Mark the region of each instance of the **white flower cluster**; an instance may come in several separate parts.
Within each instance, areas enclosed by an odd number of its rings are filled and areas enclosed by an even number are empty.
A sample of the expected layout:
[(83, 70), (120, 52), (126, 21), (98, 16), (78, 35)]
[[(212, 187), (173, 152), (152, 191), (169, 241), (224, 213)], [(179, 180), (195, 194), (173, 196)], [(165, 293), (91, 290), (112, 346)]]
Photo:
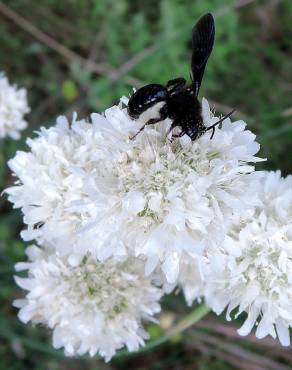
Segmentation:
[[(252, 133), (245, 130), (245, 122), (239, 121), (232, 124), (229, 119), (225, 121), (211, 141), (209, 132), (193, 143), (171, 142), (165, 136), (168, 122), (158, 131), (156, 127), (148, 129), (134, 140), (129, 139), (130, 134), (137, 130), (137, 122), (132, 121), (124, 110), (118, 107), (107, 109), (105, 115), (93, 114), (91, 123), (73, 118), (72, 125), (63, 117), (59, 118), (56, 126), (41, 130), (38, 138), (28, 141), (31, 152), (20, 152), (9, 162), (9, 166), (19, 179), (17, 185), (8, 189), (9, 200), (22, 209), (27, 229), (21, 233), (24, 240), (36, 240), (40, 244), (49, 244), (60, 255), (69, 256), (72, 263), (77, 263), (89, 252), (99, 260), (104, 262), (107, 258), (134, 255), (146, 258), (145, 268), (147, 275), (160, 266), (169, 283), (176, 283), (181, 259), (190, 260), (202, 255), (206, 245), (222, 241), (231, 224), (243, 211), (251, 208), (257, 203), (248, 190), (253, 177), (254, 167), (247, 163), (260, 160), (254, 156), (259, 148)], [(208, 104), (204, 100), (204, 114), (208, 123), (213, 123)]]
[(24, 115), (30, 111), (27, 101), (26, 90), (23, 88), (18, 89), (16, 85), (10, 85), (8, 80), (6, 76), (2, 73), (0, 73), (0, 139), (8, 136), (14, 139), (20, 139), (20, 134), (19, 132), (27, 127), (27, 123), (24, 119)]
[(221, 247), (209, 254), (207, 282), (205, 296), (207, 302), (218, 315), (227, 307), (227, 319), (230, 320), (230, 312), (237, 308), (236, 317), (244, 312), (248, 315), (239, 333), (246, 336), (256, 325), (256, 337), (262, 338), (268, 335), (279, 338), (282, 345), (290, 345), (289, 329), (292, 325), (292, 175), (284, 179), (279, 172), (265, 173), (261, 181), (256, 185), (261, 204), (255, 208), (255, 213), (242, 219), (240, 223), (233, 225)]
[[(19, 180), (6, 191), (14, 207), (22, 209), (26, 228), (21, 235), (25, 241), (35, 240), (40, 247), (33, 247), (28, 251), (30, 262), (18, 265), (18, 269), (28, 269), (28, 278), (17, 278), (17, 283), (29, 292), (25, 299), (16, 302), (21, 320), (44, 324), (53, 329), (53, 343), (56, 348), (64, 347), (67, 354), (98, 353), (108, 361), (120, 347), (125, 346), (130, 350), (136, 350), (148, 336), (141, 325), (143, 320), (150, 321), (160, 309), (159, 298), (177, 285), (181, 287), (189, 304), (199, 298), (204, 298), (211, 308), (218, 314), (228, 307), (228, 314), (236, 307), (239, 313), (247, 311), (248, 317), (240, 333), (245, 334), (261, 319), (257, 332), (258, 337), (268, 334), (275, 336), (274, 324), (282, 344), (288, 341), (287, 329), (292, 325), (289, 311), (292, 249), (291, 242), (291, 180), (282, 180), (279, 174), (265, 175), (254, 170), (254, 163), (262, 160), (255, 156), (259, 149), (254, 134), (247, 130), (243, 121), (224, 120), (211, 140), (209, 131), (193, 143), (186, 136), (171, 142), (165, 135), (172, 121), (167, 119), (157, 125), (149, 126), (133, 141), (128, 138), (139, 129), (139, 122), (132, 121), (121, 104), (106, 110), (104, 114), (91, 114), (91, 122), (74, 117), (70, 124), (65, 117), (59, 117), (55, 126), (48, 129), (42, 128), (36, 138), (27, 140), (30, 152), (18, 152), (8, 165)], [(219, 120), (211, 113), (207, 100), (202, 101), (204, 123), (208, 126)]]
[[(282, 345), (290, 345), (289, 327), (292, 327), (292, 188), (292, 175), (282, 179), (280, 171), (258, 173), (262, 176), (252, 184), (254, 195), (259, 200), (259, 204), (250, 212), (243, 213), (240, 219), (232, 225), (226, 235), (224, 242), (216, 246), (208, 246), (199, 266), (184, 266), (180, 278), (180, 284), (184, 291), (188, 304), (192, 304), (194, 300), (203, 297), (208, 305), (219, 315), (227, 308), (226, 320), (231, 320), (231, 312), (236, 311), (235, 318), (244, 312), (246, 316), (245, 322), (238, 332), (242, 335), (247, 335), (256, 326), (256, 337), (261, 338), (270, 335), (274, 338), (278, 337)], [(199, 271), (203, 271), (200, 276)]]
[(76, 266), (72, 266), (67, 259), (32, 246), (26, 250), (30, 259), (30, 263), (18, 263), (16, 267), (17, 271), (28, 270), (28, 278), (15, 277), (17, 284), (24, 289), (29, 291), (25, 299), (15, 300), (14, 305), (20, 308), (19, 317), (25, 324), (29, 321), (46, 324), (53, 330), (53, 344), (55, 348), (64, 347), (66, 354), (71, 355), (76, 354), (81, 355), (87, 352), (92, 356), (98, 352), (108, 360), (114, 355), (116, 350), (126, 345), (129, 351), (137, 350), (149, 336), (140, 323), (142, 319), (154, 321), (153, 315), (160, 311), (160, 306), (158, 302), (162, 294), (160, 289), (152, 285), (150, 280), (143, 274), (143, 262), (131, 257), (125, 261), (114, 261), (110, 259), (103, 264), (90, 256), (85, 257), (81, 263)]

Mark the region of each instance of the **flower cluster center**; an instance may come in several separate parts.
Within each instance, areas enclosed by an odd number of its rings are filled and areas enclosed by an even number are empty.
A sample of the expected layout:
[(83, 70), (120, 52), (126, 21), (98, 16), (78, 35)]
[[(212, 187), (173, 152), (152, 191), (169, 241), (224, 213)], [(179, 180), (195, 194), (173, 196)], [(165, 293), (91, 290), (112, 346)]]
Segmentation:
[(80, 301), (89, 310), (95, 310), (97, 309), (104, 313), (107, 319), (112, 319), (123, 312), (127, 310), (129, 299), (129, 291), (131, 294), (131, 288), (134, 288), (134, 282), (128, 280), (123, 277), (121, 272), (116, 270), (114, 266), (108, 266), (105, 268), (100, 264), (96, 264), (93, 260), (92, 262), (86, 259), (77, 267), (69, 267), (62, 277), (67, 283), (68, 295), (72, 304), (80, 304)]

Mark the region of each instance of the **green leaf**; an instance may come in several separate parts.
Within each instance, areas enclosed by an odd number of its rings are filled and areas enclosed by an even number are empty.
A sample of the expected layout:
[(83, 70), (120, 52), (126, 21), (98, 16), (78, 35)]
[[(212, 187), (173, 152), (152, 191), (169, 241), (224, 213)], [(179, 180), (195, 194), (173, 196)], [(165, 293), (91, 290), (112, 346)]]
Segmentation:
[(71, 101), (75, 99), (77, 97), (78, 91), (77, 87), (74, 81), (70, 80), (65, 80), (62, 85), (62, 90), (63, 96), (67, 99), (65, 100)]

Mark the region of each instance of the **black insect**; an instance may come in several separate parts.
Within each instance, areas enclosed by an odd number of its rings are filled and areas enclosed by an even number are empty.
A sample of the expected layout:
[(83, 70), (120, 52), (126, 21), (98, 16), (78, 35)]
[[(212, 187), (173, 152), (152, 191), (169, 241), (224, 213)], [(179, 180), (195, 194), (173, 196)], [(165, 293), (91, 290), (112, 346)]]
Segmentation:
[(128, 113), (132, 119), (137, 119), (146, 116), (149, 108), (157, 107), (157, 117), (148, 118), (146, 122), (135, 135), (130, 138), (133, 139), (148, 125), (154, 124), (168, 118), (172, 119), (172, 123), (167, 135), (176, 127), (180, 127), (180, 132), (171, 136), (174, 137), (180, 137), (185, 134), (189, 136), (191, 140), (195, 140), (201, 136), (207, 131), (212, 130), (211, 140), (214, 134), (216, 126), (231, 115), (234, 111), (229, 113), (213, 125), (206, 127), (203, 121), (201, 104), (198, 99), (198, 95), (206, 64), (212, 50), (214, 42), (215, 30), (214, 17), (210, 14), (203, 15), (192, 29), (192, 35), (191, 84), (187, 87), (185, 78), (179, 78), (173, 79), (167, 82), (166, 86), (158, 84), (150, 84), (143, 87), (136, 91), (131, 97), (128, 104)]

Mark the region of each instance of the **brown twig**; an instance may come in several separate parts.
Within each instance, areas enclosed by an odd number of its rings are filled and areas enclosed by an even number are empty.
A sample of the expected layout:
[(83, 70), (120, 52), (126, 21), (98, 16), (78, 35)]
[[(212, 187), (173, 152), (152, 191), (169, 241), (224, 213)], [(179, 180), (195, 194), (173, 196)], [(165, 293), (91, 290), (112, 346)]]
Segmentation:
[[(120, 76), (126, 73), (132, 69), (147, 57), (152, 54), (156, 51), (160, 49), (160, 44), (161, 43), (157, 42), (153, 44), (152, 44), (136, 54), (119, 68), (117, 72)], [(233, 10), (237, 10), (252, 3), (256, 1), (257, 0), (239, 0), (232, 5), (230, 6), (224, 7), (219, 10), (214, 12), (214, 17), (219, 17), (226, 13), (227, 12)], [(223, 11), (220, 10), (222, 9)]]
[(288, 117), (292, 116), (292, 107), (288, 107), (290, 108), (285, 108), (287, 109), (283, 110), (282, 115), (284, 117)]
[(188, 341), (184, 344), (189, 348), (194, 349), (205, 355), (210, 357), (212, 356), (218, 359), (220, 359), (229, 364), (235, 367), (233, 369), (242, 370), (267, 370), (267, 369), (257, 365), (248, 359), (244, 361), (239, 361), (238, 357), (232, 353), (228, 353), (224, 350), (220, 349), (213, 345), (203, 340), (201, 336), (193, 333), (191, 336), (192, 341)]
[[(107, 76), (113, 82), (119, 79), (123, 75), (127, 73), (148, 56), (160, 48), (160, 44), (158, 43), (152, 44), (147, 48), (136, 54), (119, 68), (117, 70), (106, 64), (97, 64), (92, 58), (92, 52), (88, 58), (82, 57), (39, 29), (6, 5), (0, 2), (0, 12), (7, 17), (24, 30), (71, 62), (73, 61), (78, 63), (86, 69), (91, 72)], [(229, 11), (234, 9), (236, 10), (248, 5), (257, 0), (239, 0), (232, 5), (224, 7), (214, 13), (214, 16), (219, 17)], [(127, 76), (124, 80), (126, 84), (138, 88), (143, 86), (147, 83), (131, 76)], [(210, 101), (211, 104), (216, 106), (219, 111), (225, 114), (231, 111), (231, 108), (218, 102)], [(244, 117), (243, 113), (236, 110), (234, 114), (235, 117)]]
[(239, 361), (239, 359), (252, 362), (255, 365), (267, 370), (289, 370), (290, 368), (275, 361), (269, 357), (260, 355), (242, 348), (221, 338), (209, 335), (201, 331), (193, 330), (193, 333), (195, 333), (195, 337), (204, 342), (230, 354), (237, 357)]
[(238, 10), (248, 5), (257, 1), (258, 0), (238, 0), (238, 1), (231, 5), (228, 5), (224, 6), (213, 13), (214, 17), (219, 17), (223, 15), (232, 10)]
[(105, 22), (102, 22), (100, 27), (100, 31), (96, 34), (94, 42), (93, 42), (89, 52), (88, 54), (87, 61), (95, 62), (96, 60), (98, 50), (102, 48), (101, 47), (106, 37), (106, 35)]
[[(116, 81), (121, 75), (121, 73), (109, 66), (104, 64), (98, 64), (88, 58), (87, 59), (82, 57), (78, 54), (63, 45), (39, 29), (24, 18), (6, 5), (0, 2), (0, 12), (11, 20), (21, 28), (30, 34), (35, 38), (67, 59), (71, 62), (75, 61), (91, 72), (94, 72), (103, 75), (107, 76), (111, 81)], [(139, 88), (147, 83), (140, 80), (130, 76), (125, 79), (126, 84)], [(126, 69), (123, 65), (121, 68), (122, 71)]]
[(104, 64), (97, 64), (87, 59), (82, 57), (78, 54), (63, 45), (39, 29), (20, 15), (6, 5), (0, 2), (0, 12), (24, 30), (30, 34), (36, 39), (43, 43), (71, 62), (74, 61), (86, 67), (89, 71), (94, 72), (100, 74), (105, 74), (109, 79), (114, 80), (117, 78), (117, 74), (114, 69)]
[[(124, 64), (117, 70), (106, 64), (97, 64), (90, 58), (86, 59), (63, 45), (53, 38), (37, 28), (37, 27), (6, 5), (0, 2), (0, 12), (10, 19), (20, 27), (41, 42), (61, 55), (68, 60), (78, 62), (88, 70), (100, 74), (106, 75), (110, 80), (114, 81), (116, 80), (126, 73), (152, 53), (159, 49), (160, 45), (159, 43), (152, 44), (147, 48), (135, 55)], [(257, 0), (239, 0), (233, 5), (221, 8), (221, 10), (214, 12), (214, 16), (220, 17), (220, 16), (233, 9), (239, 9)], [(139, 87), (144, 85), (144, 82), (130, 76), (126, 78), (126, 83)]]
[(138, 64), (142, 61), (148, 56), (152, 54), (157, 50), (159, 49), (160, 45), (158, 42), (147, 47), (141, 51), (136, 54), (121, 66), (117, 71), (118, 74), (121, 75), (125, 74), (132, 69)]
[(278, 348), (276, 347), (282, 348), (274, 339), (270, 338), (264, 338), (260, 340), (258, 339), (252, 334), (249, 335), (244, 337), (240, 337), (237, 332), (238, 328), (233, 325), (229, 324), (227, 325), (220, 323), (219, 323), (214, 320), (201, 320), (201, 321), (197, 323), (197, 327), (202, 329), (206, 329), (216, 333), (219, 334), (224, 335), (230, 338), (246, 340), (253, 343), (260, 344), (265, 347)]
[(231, 339), (242, 341), (246, 341), (256, 345), (262, 348), (265, 347), (273, 350), (273, 354), (290, 362), (292, 362), (292, 356), (290, 348), (281, 346), (278, 342), (273, 339), (269, 337), (258, 339), (252, 334), (244, 337), (239, 336), (237, 332), (238, 328), (233, 325), (229, 324), (228, 325), (221, 323), (217, 322), (214, 320), (208, 319), (210, 320), (203, 320), (199, 321), (196, 325), (197, 328), (207, 330), (217, 334), (225, 336)]

